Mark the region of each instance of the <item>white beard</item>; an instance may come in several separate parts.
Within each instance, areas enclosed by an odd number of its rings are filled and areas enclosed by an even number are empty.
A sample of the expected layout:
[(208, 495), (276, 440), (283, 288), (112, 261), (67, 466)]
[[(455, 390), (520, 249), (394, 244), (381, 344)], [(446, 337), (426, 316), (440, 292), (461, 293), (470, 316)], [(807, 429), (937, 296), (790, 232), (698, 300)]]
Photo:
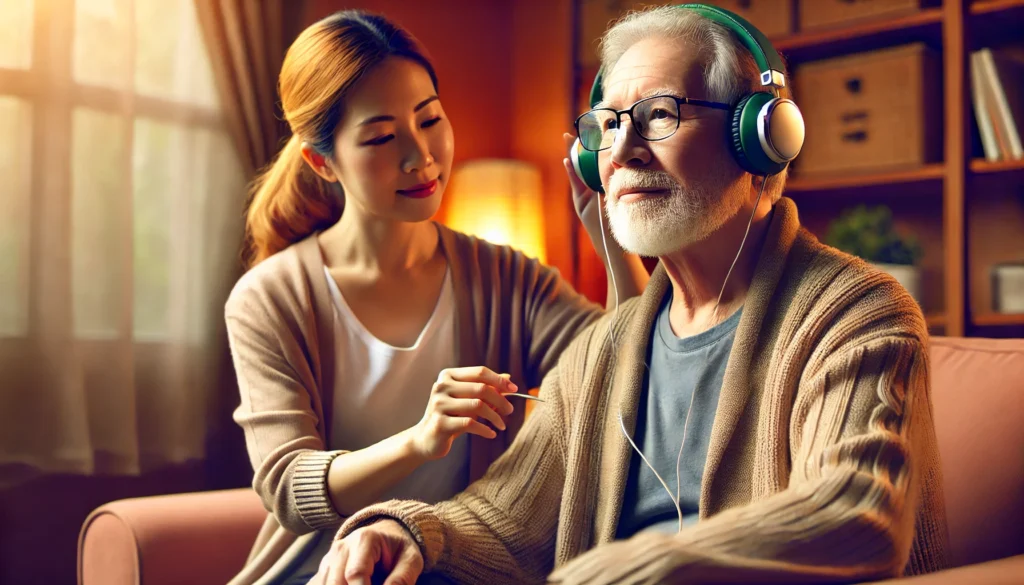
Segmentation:
[(657, 257), (676, 252), (705, 239), (720, 228), (740, 210), (747, 195), (746, 190), (725, 174), (711, 173), (712, 178), (700, 184), (681, 186), (669, 173), (627, 167), (616, 170), (612, 177), (608, 193), (619, 193), (630, 188), (666, 188), (670, 194), (654, 196), (629, 203), (621, 203), (611, 197), (606, 197), (606, 207), (613, 236), (626, 251), (648, 257)]

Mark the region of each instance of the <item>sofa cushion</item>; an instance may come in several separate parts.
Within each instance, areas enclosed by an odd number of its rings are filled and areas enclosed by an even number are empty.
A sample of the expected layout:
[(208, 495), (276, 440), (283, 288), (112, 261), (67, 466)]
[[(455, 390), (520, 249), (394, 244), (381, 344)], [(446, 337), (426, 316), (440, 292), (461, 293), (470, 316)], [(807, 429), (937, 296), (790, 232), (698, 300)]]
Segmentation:
[(952, 560), (957, 566), (1024, 553), (1024, 340), (933, 337), (931, 352), (931, 384), (937, 440), (942, 461)]

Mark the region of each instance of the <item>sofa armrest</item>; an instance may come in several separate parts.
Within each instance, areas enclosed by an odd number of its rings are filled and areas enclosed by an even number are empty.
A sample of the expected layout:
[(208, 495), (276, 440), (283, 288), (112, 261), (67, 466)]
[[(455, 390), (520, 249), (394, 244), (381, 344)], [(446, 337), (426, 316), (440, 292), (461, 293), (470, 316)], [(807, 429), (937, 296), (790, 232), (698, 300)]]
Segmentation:
[(222, 585), (230, 580), (243, 566), (267, 514), (259, 498), (250, 488), (127, 499), (108, 503), (93, 511), (85, 521), (80, 533), (78, 551), (78, 585), (155, 585), (178, 583)]
[(990, 585), (1021, 585), (1024, 581), (1024, 555), (1020, 555), (954, 568), (925, 575), (882, 581), (873, 585), (954, 585), (967, 584)]

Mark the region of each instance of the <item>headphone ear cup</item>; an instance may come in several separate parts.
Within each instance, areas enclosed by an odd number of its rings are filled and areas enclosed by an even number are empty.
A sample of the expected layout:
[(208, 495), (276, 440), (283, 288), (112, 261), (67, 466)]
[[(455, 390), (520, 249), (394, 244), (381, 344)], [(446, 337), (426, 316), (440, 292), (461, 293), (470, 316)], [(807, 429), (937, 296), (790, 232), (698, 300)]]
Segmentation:
[(570, 153), (570, 160), (576, 174), (584, 183), (588, 187), (598, 193), (604, 193), (598, 165), (598, 153), (583, 149), (578, 137), (571, 146)]
[(767, 92), (756, 92), (744, 96), (737, 104), (732, 112), (728, 137), (734, 158), (741, 167), (752, 174), (764, 176), (780, 173), (787, 166), (788, 162), (776, 162), (766, 151), (759, 134), (759, 115), (766, 105), (779, 99)]
[(742, 130), (742, 126), (741, 122), (744, 109), (751, 99), (756, 94), (749, 94), (740, 99), (732, 111), (729, 127), (729, 143), (731, 147), (731, 151), (734, 158), (741, 168), (753, 174), (762, 174), (760, 170), (754, 167), (744, 151)]

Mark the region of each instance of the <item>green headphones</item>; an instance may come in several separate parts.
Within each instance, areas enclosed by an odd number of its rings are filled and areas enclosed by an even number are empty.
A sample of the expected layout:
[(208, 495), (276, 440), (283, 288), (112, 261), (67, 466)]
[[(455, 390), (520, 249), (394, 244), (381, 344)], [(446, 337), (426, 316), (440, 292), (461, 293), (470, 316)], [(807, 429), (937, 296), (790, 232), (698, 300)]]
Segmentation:
[[(777, 97), (770, 91), (761, 91), (744, 95), (732, 109), (728, 128), (730, 149), (737, 163), (746, 171), (759, 176), (767, 176), (781, 172), (799, 153), (804, 142), (805, 130), (802, 113), (792, 100)], [(762, 33), (748, 22), (730, 11), (702, 4), (681, 4), (679, 8), (692, 10), (732, 31), (753, 56), (760, 72), (761, 85), (771, 89), (785, 87), (784, 65), (781, 57)], [(576, 173), (591, 189), (603, 193), (598, 164), (598, 152), (583, 149), (578, 137), (570, 150), (570, 158)], [(604, 71), (602, 66), (595, 79), (590, 94), (591, 108), (602, 100), (602, 80)]]

